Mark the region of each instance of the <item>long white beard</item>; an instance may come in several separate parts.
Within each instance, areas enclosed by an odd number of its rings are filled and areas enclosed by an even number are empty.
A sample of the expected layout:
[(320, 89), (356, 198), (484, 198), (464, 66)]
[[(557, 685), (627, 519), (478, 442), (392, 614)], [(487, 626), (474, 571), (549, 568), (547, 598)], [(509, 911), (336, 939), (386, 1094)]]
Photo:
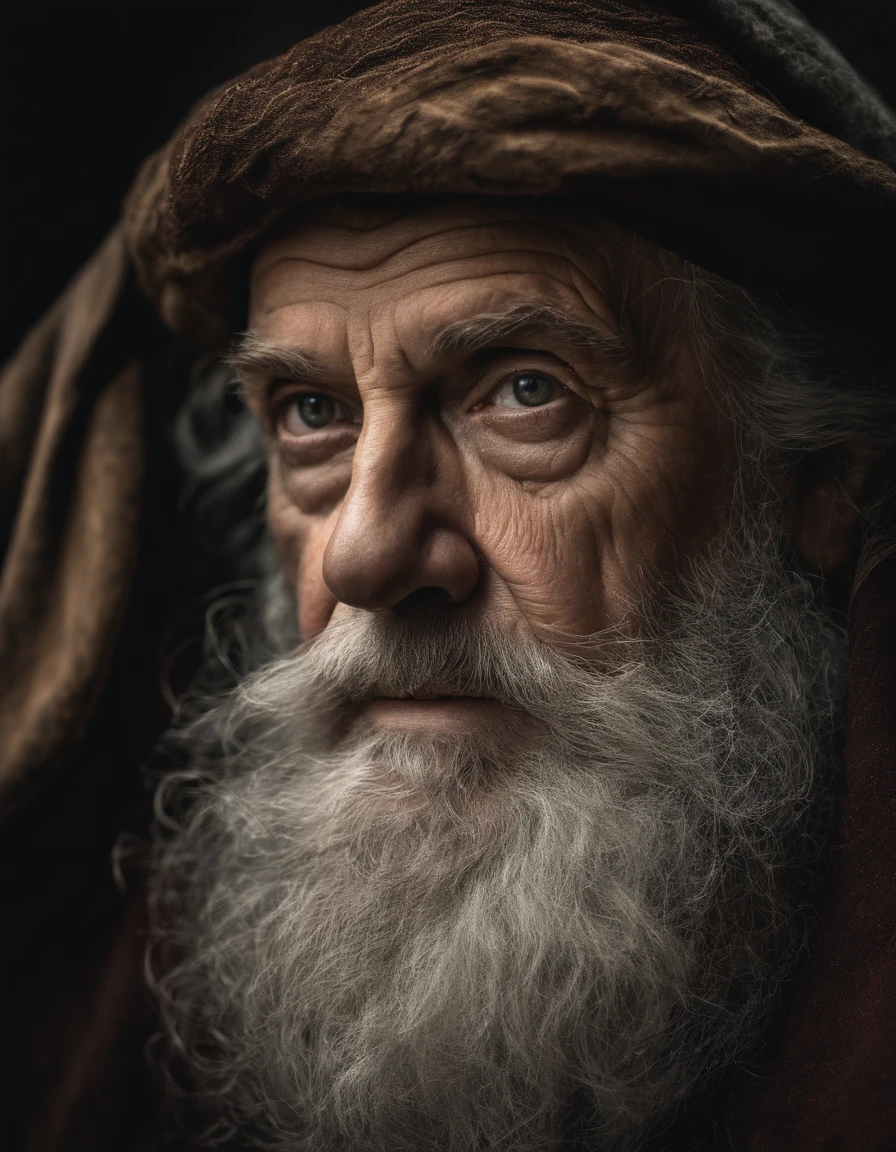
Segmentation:
[[(157, 989), (176, 1048), (225, 1131), (236, 1130), (258, 1148), (546, 1152), (575, 1134), (588, 1148), (626, 1150), (754, 1038), (803, 943), (794, 879), (817, 852), (818, 817), (839, 693), (843, 641), (758, 528), (705, 563), (666, 620), (610, 669), (450, 618), (395, 620), (356, 613), (333, 625), (309, 647), (254, 674), (192, 724), (183, 740), (192, 764), (161, 789), (154, 904), (167, 967)], [(433, 684), (505, 700), (539, 731), (517, 746), (483, 736), (431, 739), (352, 727), (349, 699)]]

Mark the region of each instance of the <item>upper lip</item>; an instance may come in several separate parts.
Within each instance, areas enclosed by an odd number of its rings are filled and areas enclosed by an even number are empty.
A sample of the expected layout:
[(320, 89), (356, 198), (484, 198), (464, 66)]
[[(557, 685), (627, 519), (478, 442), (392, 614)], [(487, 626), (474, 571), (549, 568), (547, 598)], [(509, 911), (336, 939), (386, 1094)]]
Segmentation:
[(405, 692), (385, 694), (385, 698), (389, 698), (403, 700), (407, 699), (422, 700), (430, 700), (448, 698), (466, 698), (468, 694), (458, 692), (439, 690), (414, 690)]
[(400, 691), (380, 690), (371, 694), (367, 699), (387, 699), (428, 701), (451, 698), (472, 699), (480, 699), (484, 698), (481, 693), (464, 691), (450, 688), (438, 687), (422, 687)]

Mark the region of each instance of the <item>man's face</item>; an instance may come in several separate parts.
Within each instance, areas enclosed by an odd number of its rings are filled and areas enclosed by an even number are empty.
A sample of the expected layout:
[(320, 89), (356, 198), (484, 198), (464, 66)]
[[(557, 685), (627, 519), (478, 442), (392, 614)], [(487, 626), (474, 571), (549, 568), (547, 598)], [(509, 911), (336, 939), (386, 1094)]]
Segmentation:
[(318, 1152), (512, 1148), (517, 1152), (592, 1146), (626, 1152), (757, 1034), (781, 974), (790, 971), (802, 945), (791, 889), (814, 850), (838, 691), (841, 638), (781, 552), (781, 503), (756, 485), (724, 406), (699, 367), (686, 282), (666, 279), (658, 252), (616, 230), (533, 208), (478, 204), (386, 217), (331, 207), (261, 250), (251, 275), (251, 333), (233, 358), (270, 438), (270, 519), (308, 644), (255, 670), (184, 729), (188, 806), (161, 837), (155, 907), (181, 906), (170, 932), (178, 962), (161, 985), (178, 1046), (219, 1115)]
[[(556, 645), (606, 630), (637, 631), (633, 606), (675, 574), (678, 558), (694, 553), (723, 524), (732, 489), (733, 432), (696, 362), (669, 289), (635, 244), (618, 229), (540, 207), (469, 202), (444, 204), (403, 216), (330, 209), (263, 246), (252, 269), (249, 326), (265, 349), (239, 364), (253, 406), (272, 435), (269, 515), (288, 579), (298, 593), (300, 634), (312, 638), (350, 606), (381, 614), (421, 594), (455, 604), (471, 618)], [(493, 719), (494, 701), (382, 699), (367, 706), (372, 720), (387, 726), (453, 729)], [(636, 295), (647, 333), (635, 334), (619, 318), (624, 295)]]

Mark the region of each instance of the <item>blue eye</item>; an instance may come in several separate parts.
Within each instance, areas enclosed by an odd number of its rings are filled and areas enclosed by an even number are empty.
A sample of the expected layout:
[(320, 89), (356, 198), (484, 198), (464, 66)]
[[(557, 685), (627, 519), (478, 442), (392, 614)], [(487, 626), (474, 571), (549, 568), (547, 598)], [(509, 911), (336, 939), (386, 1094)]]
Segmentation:
[(527, 407), (539, 406), (549, 402), (555, 398), (557, 391), (556, 382), (551, 378), (541, 373), (533, 372), (517, 373), (513, 379), (512, 387), (514, 398), (521, 404)]
[(325, 393), (306, 392), (294, 395), (278, 407), (276, 421), (278, 428), (289, 435), (295, 437), (307, 436), (312, 432), (324, 430), (333, 425), (333, 431), (344, 424), (353, 422), (353, 415), (346, 405)]
[(336, 405), (330, 397), (324, 394), (307, 393), (296, 398), (295, 405), (298, 414), (302, 422), (307, 426), (315, 429), (323, 427), (332, 422), (336, 414)]
[(508, 374), (493, 394), (492, 402), (495, 406), (507, 409), (533, 408), (546, 405), (558, 399), (564, 391), (563, 385), (552, 376), (544, 372), (529, 369)]

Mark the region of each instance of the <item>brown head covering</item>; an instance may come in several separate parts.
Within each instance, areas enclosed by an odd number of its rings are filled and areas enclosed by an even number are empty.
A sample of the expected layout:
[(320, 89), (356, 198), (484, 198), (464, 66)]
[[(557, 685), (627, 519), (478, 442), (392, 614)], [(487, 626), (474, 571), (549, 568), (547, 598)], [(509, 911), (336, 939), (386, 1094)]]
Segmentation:
[(876, 286), (896, 243), (893, 203), (896, 174), (841, 141), (788, 113), (706, 33), (694, 24), (644, 3), (536, 0), (508, 5), (452, 0), (424, 13), (412, 0), (393, 0), (322, 33), (222, 90), (143, 173), (126, 204), (127, 234), (143, 288), (169, 326), (225, 340), (242, 318), (232, 296), (239, 255), (294, 205), (325, 194), (352, 192), (573, 196), (740, 282), (771, 290), (844, 326), (877, 332), (887, 313)]
[[(647, 0), (446, 0), (422, 7), (418, 0), (385, 0), (213, 93), (141, 172), (126, 203), (123, 221), (44, 321), (26, 339), (0, 383), (0, 537), (7, 545), (0, 586), (0, 802), (14, 811), (75, 754), (97, 702), (117, 643), (140, 541), (146, 358), (161, 324), (207, 347), (222, 348), (242, 319), (241, 282), (253, 246), (274, 223), (303, 202), (335, 192), (568, 196), (733, 279), (777, 296), (796, 309), (862, 339), (883, 373), (893, 370), (887, 346), (890, 301), (878, 286), (890, 279), (896, 253), (896, 176), (889, 167), (784, 107), (720, 42), (718, 12), (731, 4), (676, 3)], [(828, 930), (793, 1027), (763, 1098), (743, 1107), (738, 1149), (888, 1149), (896, 1146), (893, 1023), (874, 1014), (886, 965), (896, 988), (892, 863), (895, 858), (892, 708), (877, 696), (893, 670), (881, 663), (878, 621), (895, 630), (891, 596), (880, 584), (891, 563), (870, 570), (857, 602), (853, 674), (863, 684), (862, 727), (847, 756), (851, 778), (874, 790), (847, 801), (847, 837), (840, 884), (830, 904)], [(72, 1128), (56, 1120), (39, 1148), (100, 1147), (57, 1134)], [(857, 928), (854, 900), (860, 890), (867, 914)], [(740, 17), (773, 0), (744, 0)], [(889, 737), (869, 739), (867, 718)], [(823, 997), (842, 994), (853, 999), (827, 1006)], [(873, 980), (862, 967), (870, 956), (876, 966)], [(862, 1109), (851, 1106), (860, 1081)]]

